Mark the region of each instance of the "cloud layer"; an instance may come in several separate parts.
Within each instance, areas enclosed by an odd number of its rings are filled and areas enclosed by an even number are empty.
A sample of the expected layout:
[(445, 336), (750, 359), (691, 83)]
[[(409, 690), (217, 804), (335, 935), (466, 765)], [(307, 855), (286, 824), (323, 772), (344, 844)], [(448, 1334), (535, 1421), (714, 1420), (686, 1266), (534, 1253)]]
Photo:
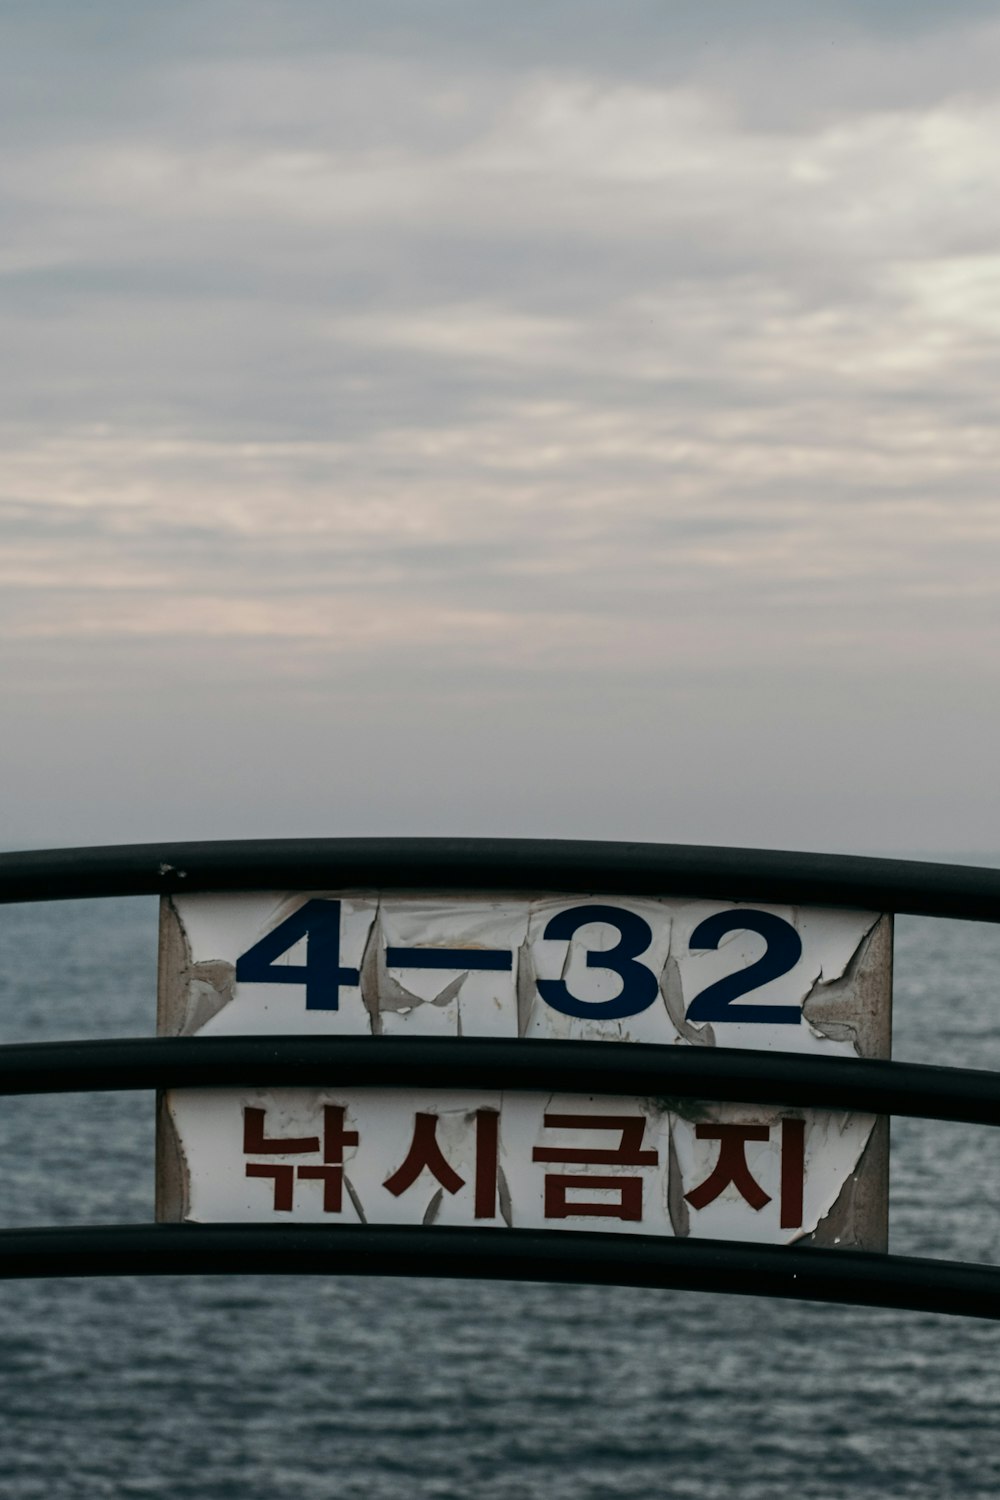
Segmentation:
[[(0, 482), (0, 665), (18, 727), (8, 740), (13, 774), (41, 799), (32, 769), (61, 712), (88, 724), (98, 802), (110, 791), (97, 767), (103, 732), (130, 763), (158, 764), (201, 822), (246, 815), (200, 791), (183, 747), (193, 694), (209, 694), (234, 727), (251, 682), (266, 725), (317, 726), (352, 704), (351, 767), (368, 767), (385, 740), (386, 703), (406, 700), (422, 799), (441, 769), (440, 727), (463, 702), (536, 740), (538, 695), (553, 705), (539, 762), (555, 781), (556, 822), (593, 820), (593, 793), (627, 745), (637, 800), (621, 817), (634, 826), (666, 754), (686, 836), (725, 837), (701, 772), (745, 780), (772, 808), (790, 787), (786, 841), (830, 840), (841, 818), (812, 811), (811, 778), (843, 776), (843, 726), (868, 723), (876, 842), (927, 846), (945, 835), (912, 838), (912, 808), (940, 783), (944, 744), (913, 764), (913, 722), (921, 711), (996, 741), (988, 686), (997, 645), (1000, 221), (995, 145), (1000, 125), (1000, 28), (984, 6), (880, 8), (880, 31), (865, 30), (867, 7), (830, 4), (807, 24), (780, 5), (750, 28), (742, 5), (707, 35), (693, 8), (625, 7), (619, 36), (600, 7), (544, 7), (499, 30), (484, 7), (431, 7), (417, 36), (409, 9), (298, 6), (181, 6), (137, 24), (115, 5), (76, 11), (53, 48), (41, 21), (8, 22), (3, 113), (19, 135), (0, 155), (3, 476)], [(462, 750), (458, 822), (516, 817), (519, 789), (505, 750), (471, 745)], [(995, 815), (981, 821), (983, 760), (937, 819), (963, 842), (1000, 843)], [(581, 681), (616, 710), (579, 750)], [(566, 756), (588, 764), (578, 796), (561, 800)], [(374, 832), (385, 787), (370, 783), (360, 803)], [(140, 701), (149, 736), (116, 733)], [(302, 751), (299, 779), (321, 779), (322, 760)], [(637, 753), (620, 716), (645, 724)], [(704, 732), (671, 733), (680, 712)]]

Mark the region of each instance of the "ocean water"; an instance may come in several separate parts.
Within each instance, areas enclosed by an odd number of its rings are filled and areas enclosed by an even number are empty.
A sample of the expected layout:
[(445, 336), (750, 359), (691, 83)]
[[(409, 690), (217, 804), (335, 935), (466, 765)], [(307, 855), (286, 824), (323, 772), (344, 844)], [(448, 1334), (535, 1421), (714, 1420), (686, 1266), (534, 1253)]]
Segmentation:
[[(1000, 1492), (1000, 1326), (967, 1319), (663, 1291), (414, 1280), (232, 1276), (0, 1282), (0, 1494), (7, 1500), (165, 1496), (199, 1500), (418, 1500), (655, 1500), (658, 1496), (710, 1500), (838, 1500), (846, 1495), (892, 1500), (993, 1500)], [(0, 1041), (151, 1034), (155, 1008), (156, 903), (138, 900), (0, 908)], [(148, 1221), (152, 1215), (153, 1109), (151, 1095), (0, 1099), (0, 1223), (7, 1225)], [(900, 918), (896, 938), (895, 1056), (1000, 1070), (1000, 927)], [(1000, 1262), (1000, 1163), (990, 1130), (919, 1121), (893, 1122), (891, 1247), (895, 1252)]]

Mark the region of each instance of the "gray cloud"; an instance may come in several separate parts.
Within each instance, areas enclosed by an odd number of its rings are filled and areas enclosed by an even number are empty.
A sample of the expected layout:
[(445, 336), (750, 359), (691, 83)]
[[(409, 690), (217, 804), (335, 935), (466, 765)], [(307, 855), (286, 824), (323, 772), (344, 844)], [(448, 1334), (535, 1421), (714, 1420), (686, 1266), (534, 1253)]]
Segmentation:
[[(419, 805), (437, 828), (551, 816), (559, 831), (639, 832), (650, 803), (673, 809), (646, 834), (782, 842), (843, 838), (891, 843), (1000, 843), (986, 802), (996, 646), (1000, 215), (996, 162), (1000, 33), (991, 7), (845, 4), (628, 6), (550, 4), (512, 12), (481, 5), (277, 5), (53, 6), (0, 22), (0, 326), (6, 358), (0, 371), (0, 668), (11, 723), (0, 763), (23, 793), (7, 842), (36, 841), (60, 817), (85, 830), (76, 785), (103, 820), (126, 794), (120, 833), (143, 827), (142, 795), (229, 833), (279, 763), (290, 779), (277, 832), (304, 830), (316, 803), (378, 831)], [(940, 835), (912, 837), (912, 810), (938, 786)], [(617, 815), (600, 792), (618, 766), (628, 768)], [(43, 769), (66, 787), (48, 814)], [(817, 782), (832, 787), (826, 819), (812, 808)], [(963, 776), (946, 772), (955, 739)], [(344, 773), (330, 790), (330, 752)]]

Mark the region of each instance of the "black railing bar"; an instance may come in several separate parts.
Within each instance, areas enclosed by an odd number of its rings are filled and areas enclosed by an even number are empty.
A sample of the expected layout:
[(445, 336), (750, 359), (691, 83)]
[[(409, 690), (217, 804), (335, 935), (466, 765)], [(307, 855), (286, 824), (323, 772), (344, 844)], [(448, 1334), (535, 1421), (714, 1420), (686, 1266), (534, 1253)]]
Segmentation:
[(1000, 1268), (960, 1262), (886, 1255), (872, 1252), (754, 1245), (719, 1241), (571, 1231), (382, 1226), (184, 1225), (68, 1226), (0, 1231), (0, 1277), (214, 1274), (396, 1275), (610, 1285), (758, 1295), (1000, 1319)]
[(1000, 1125), (1000, 1073), (889, 1061), (704, 1047), (665, 1046), (643, 1043), (455, 1038), (253, 1036), (249, 1037), (148, 1038), (13, 1044), (0, 1047), (0, 1095), (165, 1088), (314, 1087), (371, 1087), (467, 1089), (617, 1095), (852, 1110), (990, 1125)]
[(386, 889), (396, 890), (556, 892), (680, 896), (842, 907), (1000, 922), (1000, 870), (952, 864), (816, 853), (688, 845), (589, 841), (443, 838), (346, 838), (172, 843), (12, 852), (0, 855), (0, 901), (10, 902), (193, 891)]

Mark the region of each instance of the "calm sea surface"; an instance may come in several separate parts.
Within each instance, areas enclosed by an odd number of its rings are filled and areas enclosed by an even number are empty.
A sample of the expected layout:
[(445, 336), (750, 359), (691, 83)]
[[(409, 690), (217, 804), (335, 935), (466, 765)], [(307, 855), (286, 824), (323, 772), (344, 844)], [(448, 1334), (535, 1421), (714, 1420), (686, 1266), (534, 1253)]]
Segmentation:
[[(836, 1500), (848, 1494), (885, 1500), (995, 1499), (1000, 1493), (1000, 1327), (972, 1320), (656, 1291), (420, 1281), (236, 1277), (0, 1282), (1, 1495), (7, 1500), (90, 1496), (374, 1500), (651, 1500), (655, 1497)], [(156, 904), (142, 900), (0, 908), (0, 1041), (143, 1034), (154, 1030)], [(2, 1224), (148, 1221), (152, 1216), (153, 1102), (147, 1094), (0, 1100)], [(896, 925), (896, 1057), (1000, 1069), (1000, 928), (902, 918)], [(898, 1252), (1000, 1262), (1000, 1160), (989, 1130), (898, 1120), (893, 1125), (892, 1248)]]

